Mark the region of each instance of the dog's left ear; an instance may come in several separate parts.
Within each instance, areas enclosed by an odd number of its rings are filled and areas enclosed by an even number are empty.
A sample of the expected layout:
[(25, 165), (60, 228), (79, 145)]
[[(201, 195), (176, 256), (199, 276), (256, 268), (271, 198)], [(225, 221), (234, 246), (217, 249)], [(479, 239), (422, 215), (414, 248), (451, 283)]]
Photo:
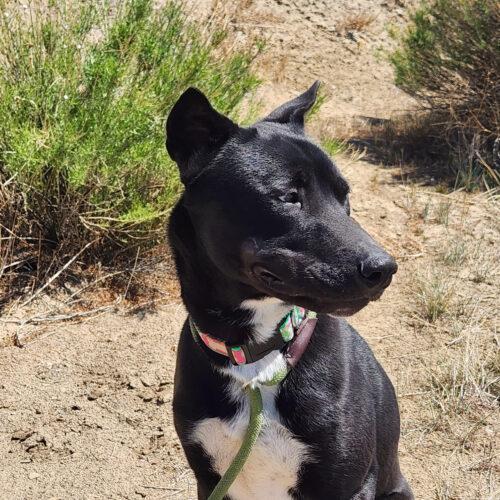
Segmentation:
[(279, 123), (292, 125), (303, 129), (305, 115), (315, 103), (320, 82), (316, 81), (306, 92), (280, 106), (272, 112), (265, 118), (261, 121)]
[(206, 163), (201, 160), (203, 155), (209, 156), (219, 149), (239, 128), (234, 122), (214, 109), (204, 94), (195, 88), (191, 87), (182, 94), (172, 109), (167, 119), (166, 128), (166, 147), (170, 156), (178, 165), (182, 181), (185, 185), (198, 174)]

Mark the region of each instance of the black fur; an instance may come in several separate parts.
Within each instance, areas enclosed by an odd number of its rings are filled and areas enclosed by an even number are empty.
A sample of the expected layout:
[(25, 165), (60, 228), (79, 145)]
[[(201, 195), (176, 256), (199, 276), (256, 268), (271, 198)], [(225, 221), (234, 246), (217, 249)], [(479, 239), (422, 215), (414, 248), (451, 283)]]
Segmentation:
[[(315, 311), (340, 316), (352, 314), (380, 296), (396, 270), (396, 264), (349, 215), (348, 185), (330, 159), (304, 135), (304, 115), (316, 101), (317, 83), (305, 93), (278, 108), (265, 119), (245, 129), (215, 111), (201, 92), (189, 88), (175, 105), (167, 120), (167, 151), (177, 163), (186, 189), (171, 215), (169, 233), (185, 305), (200, 329), (235, 344), (251, 336), (251, 314), (239, 306), (245, 300), (271, 296)], [(399, 435), (399, 414), (392, 385), (365, 342), (344, 320), (320, 313), (318, 324), (304, 356), (279, 388), (276, 402), (283, 424), (314, 451), (314, 460), (303, 465), (297, 486), (289, 493), (296, 499), (322, 499), (377, 498), (411, 499), (411, 492), (399, 469), (397, 450)], [(194, 423), (208, 417), (232, 418), (237, 409), (223, 390), (229, 381), (216, 368), (229, 362), (195, 342), (186, 323), (181, 333), (175, 380), (174, 409), (175, 425), (187, 457), (197, 479), (199, 498), (207, 498), (220, 477), (212, 471), (209, 457), (188, 439)]]

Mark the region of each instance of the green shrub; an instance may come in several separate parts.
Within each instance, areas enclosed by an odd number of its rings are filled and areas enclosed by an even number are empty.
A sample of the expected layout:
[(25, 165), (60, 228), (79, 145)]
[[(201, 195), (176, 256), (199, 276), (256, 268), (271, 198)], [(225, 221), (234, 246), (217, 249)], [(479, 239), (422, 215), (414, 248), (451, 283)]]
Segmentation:
[(229, 48), (219, 22), (211, 21), (200, 27), (185, 17), (179, 2), (167, 2), (160, 6), (152, 0), (125, 0), (121, 2), (33, 2), (24, 10), (19, 4), (0, 0), (0, 206), (0, 258), (6, 254), (6, 240), (15, 236), (26, 248), (32, 243), (67, 255), (95, 240), (94, 250), (125, 245), (137, 239), (151, 241), (159, 235), (166, 214), (181, 190), (176, 168), (168, 158), (164, 146), (164, 120), (169, 109), (187, 86), (194, 85), (207, 93), (217, 109), (228, 114), (236, 113), (243, 97), (259, 83), (249, 67), (260, 46), (254, 42), (236, 52)]
[(338, 139), (331, 137), (326, 137), (321, 143), (322, 148), (332, 157), (339, 155), (346, 152), (349, 147), (346, 141)]
[(496, 0), (434, 0), (422, 4), (411, 16), (410, 24), (404, 32), (394, 34), (400, 46), (390, 57), (395, 73), (395, 81), (398, 86), (421, 101), (433, 113), (432, 126), (429, 133), (451, 148), (459, 182), (467, 187), (483, 182), (488, 187), (499, 184), (500, 175), (498, 171), (500, 159), (498, 155), (500, 130), (500, 7)]

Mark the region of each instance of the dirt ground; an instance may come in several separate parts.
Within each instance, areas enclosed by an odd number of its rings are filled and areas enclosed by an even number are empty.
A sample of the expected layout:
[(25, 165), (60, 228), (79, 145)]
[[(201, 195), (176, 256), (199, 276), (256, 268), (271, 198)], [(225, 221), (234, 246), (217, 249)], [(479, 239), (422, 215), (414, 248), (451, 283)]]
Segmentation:
[[(352, 185), (353, 216), (397, 257), (400, 268), (393, 283), (384, 296), (351, 319), (353, 324), (370, 344), (396, 387), (402, 416), (401, 466), (419, 499), (499, 499), (498, 409), (492, 396), (498, 389), (498, 206), (486, 195), (444, 194), (433, 184), (425, 186), (399, 166), (380, 165), (359, 154), (339, 156), (338, 163)], [(177, 335), (185, 315), (168, 272), (159, 265), (156, 279), (168, 290), (153, 308), (112, 306), (86, 319), (22, 325), (23, 320), (54, 304), (44, 296), (23, 309), (13, 309), (8, 317), (0, 318), (0, 499), (195, 499), (195, 485), (172, 426), (171, 401)], [(267, 52), (257, 64), (264, 83), (259, 93), (265, 111), (319, 79), (323, 81), (330, 97), (321, 110), (315, 130), (328, 130), (330, 120), (347, 122), (360, 115), (386, 119), (399, 110), (409, 109), (415, 104), (392, 85), (392, 72), (378, 50), (391, 45), (385, 31), (388, 23), (401, 23), (405, 16), (404, 1), (250, 0), (233, 17), (231, 25), (237, 38), (256, 32), (269, 38)], [(14, 345), (16, 335), (22, 347)]]

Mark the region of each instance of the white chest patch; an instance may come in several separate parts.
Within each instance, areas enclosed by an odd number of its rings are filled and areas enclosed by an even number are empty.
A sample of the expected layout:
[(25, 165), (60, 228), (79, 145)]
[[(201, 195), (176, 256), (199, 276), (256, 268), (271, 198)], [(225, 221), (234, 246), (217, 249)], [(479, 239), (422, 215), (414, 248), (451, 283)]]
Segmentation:
[[(291, 498), (288, 491), (296, 485), (301, 465), (308, 459), (307, 446), (292, 435), (290, 431), (280, 423), (278, 414), (274, 405), (275, 390), (263, 386), (264, 422), (263, 429), (242, 470), (229, 490), (229, 494), (232, 500), (253, 500), (261, 498), (267, 498), (275, 500), (287, 500)], [(200, 421), (195, 427), (192, 437), (193, 441), (202, 445), (206, 453), (211, 457), (213, 469), (221, 475), (227, 470), (242, 443), (242, 438), (247, 428), (249, 416), (248, 405), (245, 401), (233, 419), (226, 421), (217, 418), (210, 418)], [(267, 405), (272, 401), (273, 407)]]
[[(260, 435), (240, 473), (228, 492), (232, 500), (253, 500), (263, 498), (275, 500), (290, 500), (289, 490), (296, 486), (299, 472), (302, 465), (309, 460), (308, 447), (292, 434), (281, 422), (275, 403), (277, 386), (260, 386), (263, 403), (264, 424)], [(211, 459), (213, 469), (221, 475), (225, 473), (239, 449), (249, 421), (249, 406), (242, 385), (246, 383), (256, 383), (260, 380), (265, 380), (276, 368), (284, 365), (285, 361), (281, 353), (276, 351), (267, 355), (256, 363), (224, 369), (223, 373), (228, 375), (228, 384), (226, 388), (230, 397), (239, 404), (239, 410), (232, 419), (227, 421), (216, 418), (208, 418), (200, 421), (195, 425), (191, 439), (202, 446)], [(256, 311), (255, 316), (258, 320), (255, 326), (260, 330), (259, 334), (265, 337), (267, 332), (262, 327), (267, 323), (260, 311)], [(281, 312), (269, 311), (274, 316), (278, 315), (278, 319), (270, 322), (274, 328), (283, 309), (283, 303), (275, 305)], [(269, 304), (262, 304), (269, 310)]]

